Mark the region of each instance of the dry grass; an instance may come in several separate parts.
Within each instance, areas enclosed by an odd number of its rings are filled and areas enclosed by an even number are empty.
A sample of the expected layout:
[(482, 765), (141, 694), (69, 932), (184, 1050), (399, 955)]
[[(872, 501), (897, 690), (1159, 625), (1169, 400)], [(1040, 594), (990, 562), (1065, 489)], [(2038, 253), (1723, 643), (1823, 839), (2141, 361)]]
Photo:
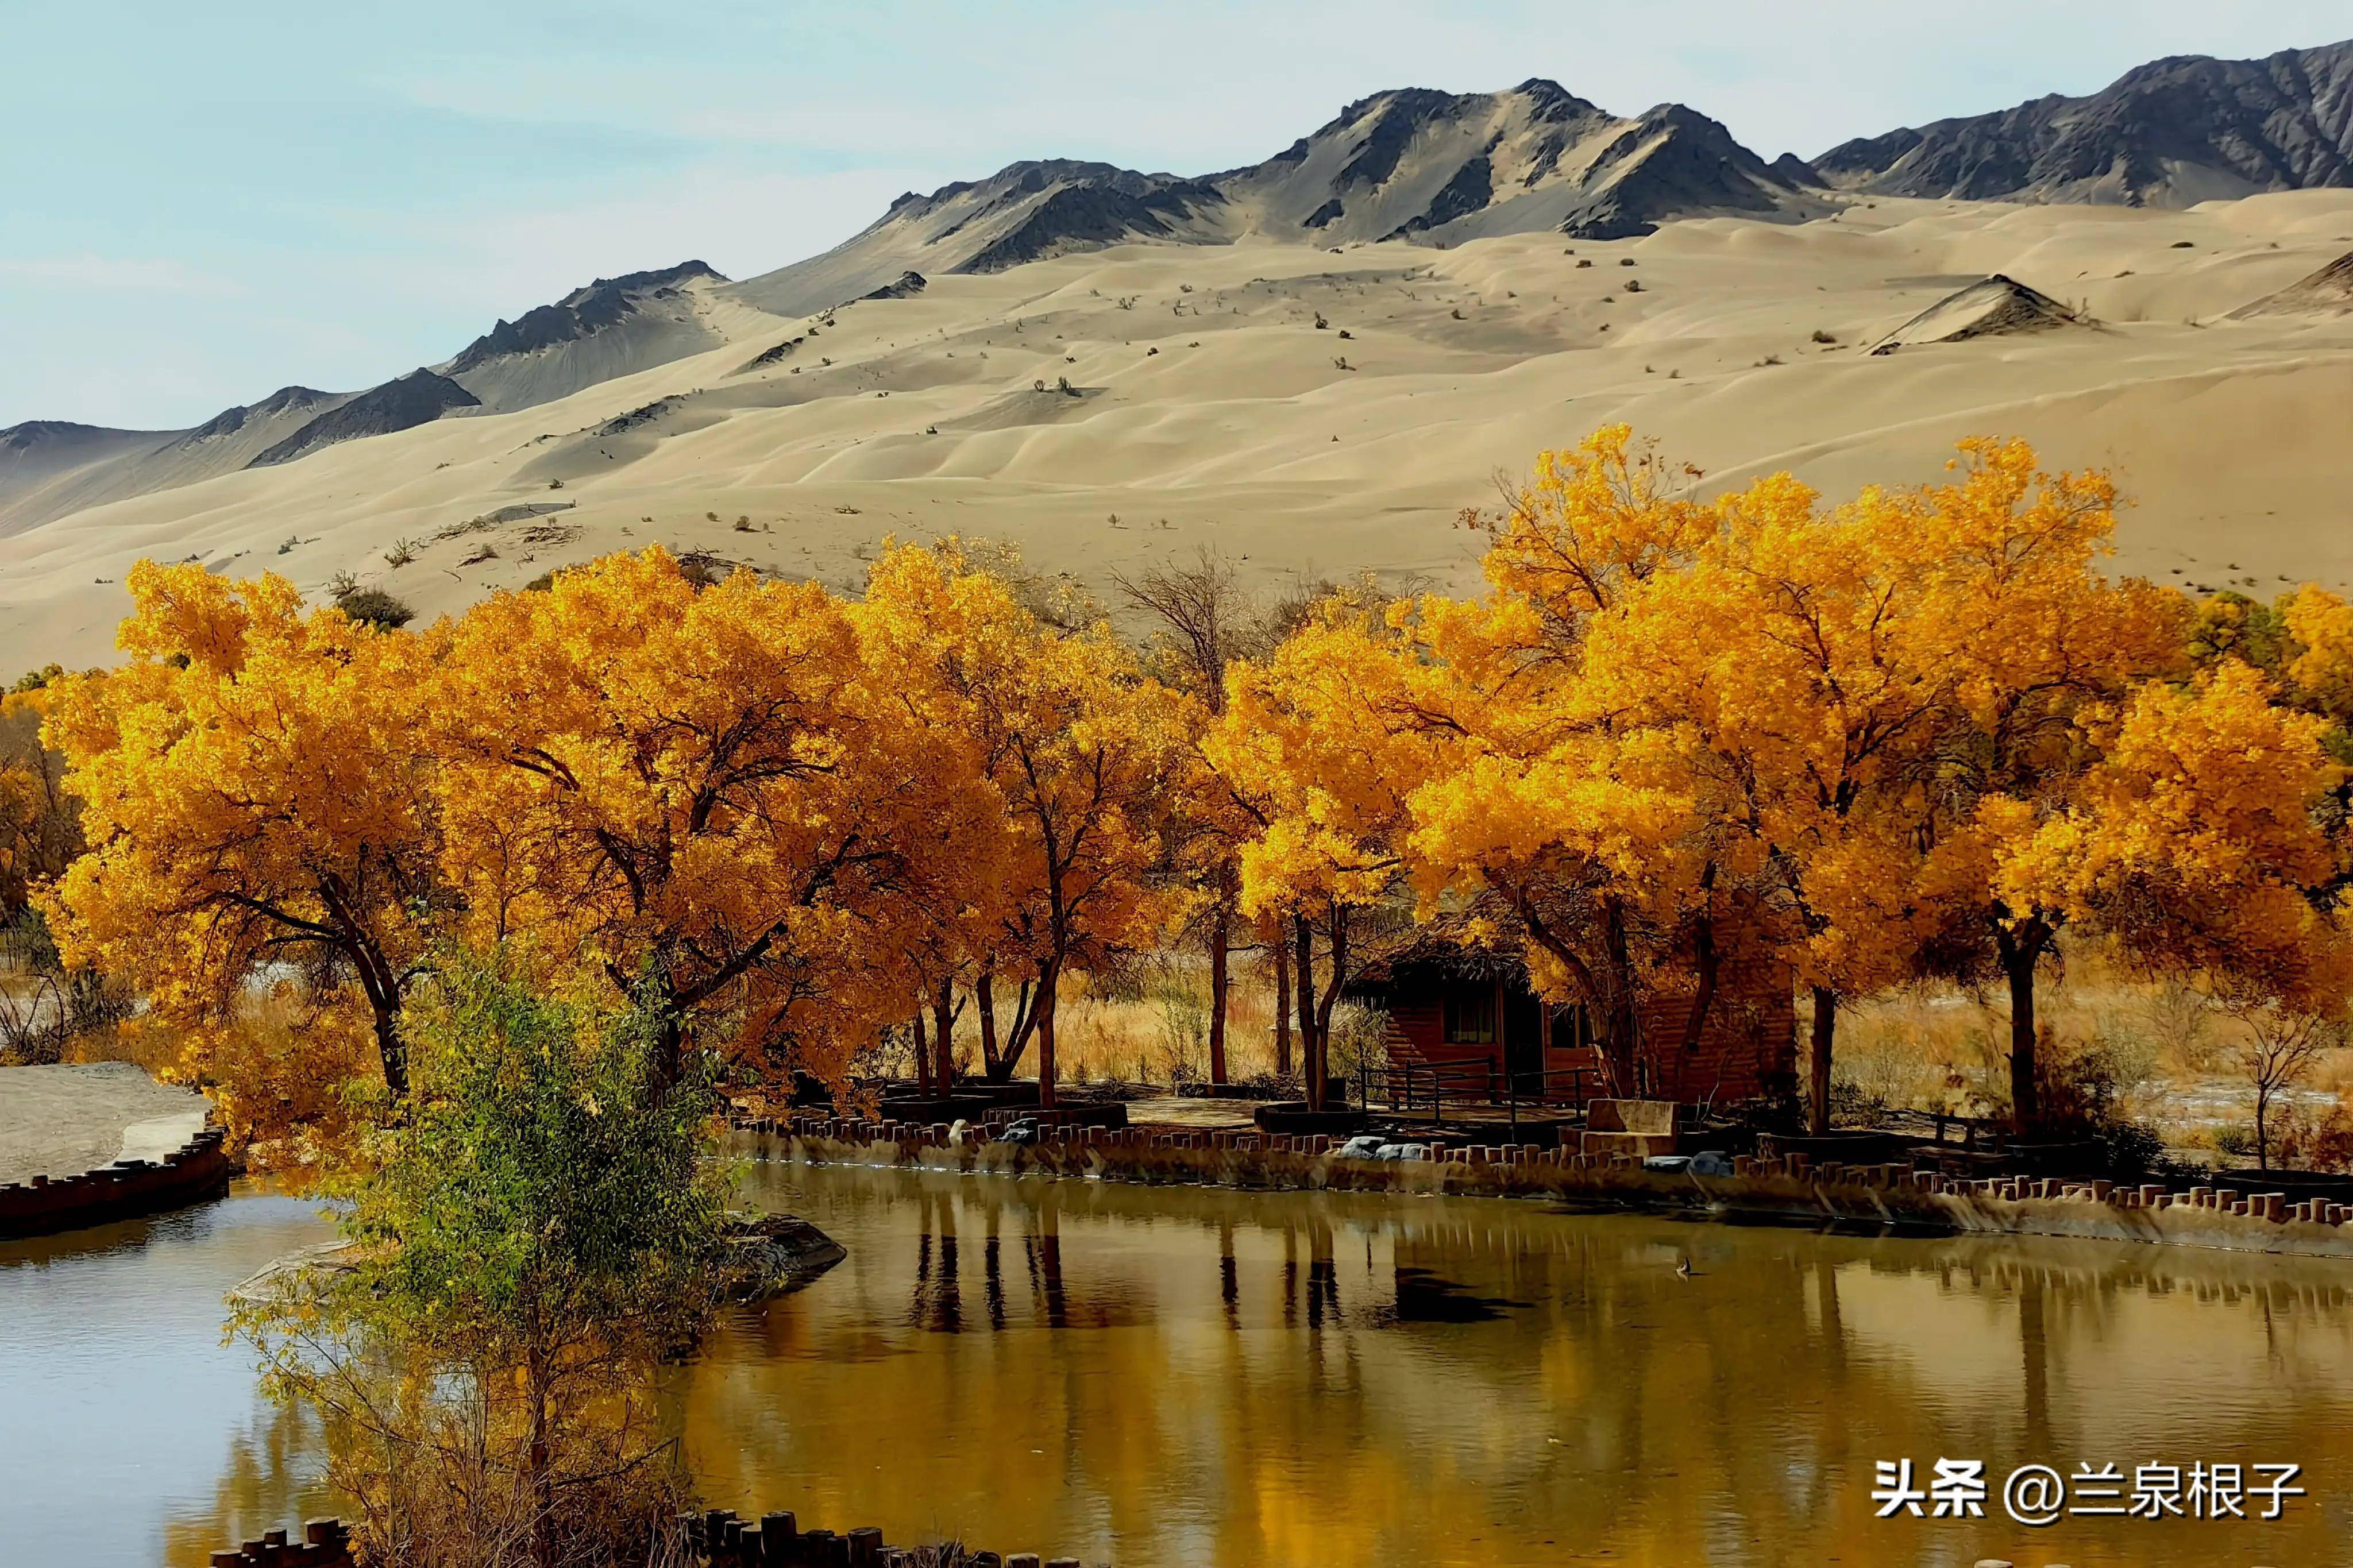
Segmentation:
[[(1058, 1078), (1067, 1084), (1113, 1083), (1169, 1087), (1208, 1082), (1210, 990), (1208, 959), (1196, 952), (1162, 952), (1114, 978), (1074, 974), (1065, 979), (1058, 1014)], [(1277, 1090), (1274, 971), (1259, 954), (1236, 952), (1229, 979), (1226, 1043), (1228, 1081)], [(1376, 1011), (1345, 1004), (1335, 1011), (1333, 1053), (1334, 1071), (1352, 1075), (1364, 1056), (1377, 1072), (1383, 1061), (1386, 1016)], [(954, 1047), (961, 1073), (977, 1074), (981, 1059), (978, 1022), (968, 1002), (955, 1025)], [(861, 1061), (860, 1070), (904, 1076), (913, 1069), (903, 1037)], [(1012, 998), (999, 995), (999, 1034), (1008, 1026)], [(1034, 1045), (1019, 1066), (1024, 1077), (1036, 1071)]]
[[(2149, 1127), (2175, 1149), (2232, 1162), (2251, 1155), (2253, 1090), (2234, 1060), (2247, 1031), (2186, 984), (2136, 978), (2096, 950), (2073, 951), (2038, 991), (2037, 1016), (2059, 1074), (2112, 1092), (2115, 1113)], [(1834, 1066), (1835, 1100), (1849, 1116), (1866, 1116), (1875, 1106), (2000, 1118), (2009, 1112), (2007, 996), (1946, 986), (1908, 988), (1841, 1011)], [(2336, 1145), (2353, 1142), (2353, 1051), (2327, 1053), (2286, 1101), (2282, 1157), (2334, 1166), (2348, 1158)], [(1800, 1001), (1799, 1048), (1808, 1034)]]
[[(1147, 966), (1137, 981), (1126, 985), (1100, 986), (1081, 976), (1062, 1000), (1058, 1021), (1058, 1068), (1063, 1077), (1077, 1083), (1108, 1080), (1169, 1085), (1208, 1081), (1210, 993), (1207, 961), (1189, 955), (1162, 955)], [(1235, 1082), (1271, 1076), (1275, 1070), (1271, 970), (1261, 975), (1256, 964), (1237, 961), (1229, 991), (1226, 1039), (1228, 1077)]]
[[(1077, 973), (1065, 978), (1058, 1011), (1058, 1075), (1063, 1082), (1077, 1084), (1113, 1082), (1168, 1086), (1208, 1080), (1210, 981), (1206, 959), (1197, 953), (1161, 953), (1113, 981)], [(1274, 1074), (1274, 995), (1271, 968), (1261, 971), (1247, 953), (1235, 955), (1228, 1000), (1227, 1048), (1229, 1078), (1240, 1082)], [(961, 1073), (978, 1074), (981, 1061), (979, 1024), (967, 999), (954, 1030), (954, 1049)], [(876, 1052), (862, 1068), (903, 1076), (912, 1067), (903, 1039)], [(1009, 1028), (1013, 997), (999, 994), (999, 1037)], [(1035, 1072), (1034, 1042), (1020, 1064), (1024, 1076)]]

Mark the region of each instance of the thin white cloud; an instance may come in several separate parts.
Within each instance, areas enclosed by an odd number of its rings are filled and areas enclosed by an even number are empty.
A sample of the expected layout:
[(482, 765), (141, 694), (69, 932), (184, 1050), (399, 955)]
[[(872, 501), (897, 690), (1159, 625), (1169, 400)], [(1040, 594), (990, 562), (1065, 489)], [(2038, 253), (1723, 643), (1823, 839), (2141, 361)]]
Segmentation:
[(2083, 93), (2160, 54), (2203, 52), (2242, 57), (2334, 41), (2350, 30), (2340, 0), (2271, 0), (2258, 10), (2202, 0), (1978, 0), (1967, 30), (1971, 39), (2031, 45), (1957, 51), (1949, 14), (1866, 0), (1825, 0), (1797, 9), (1704, 0), (1573, 8), (1518, 0), (1449, 6), (1442, 21), (1420, 0), (1299, 0), (1282, 6), (1198, 0), (1184, 10), (1103, 5), (1042, 17), (1031, 27), (1004, 11), (879, 5), (839, 21), (824, 54), (802, 59), (787, 41), (751, 29), (709, 58), (622, 58), (593, 52), (527, 59), (448, 58), (381, 84), (408, 101), (492, 121), (599, 126), (735, 148), (760, 148), (850, 162), (938, 158), (963, 150), (975, 177), (1014, 157), (1087, 156), (1190, 174), (1267, 157), (1359, 96), (1404, 85), (1483, 91), (1542, 75), (1620, 114), (1677, 100), (1721, 120), (1757, 150), (1806, 152), (1940, 116), (1993, 110), (2048, 91)]
[(224, 297), (242, 291), (233, 280), (168, 259), (129, 258), (91, 254), (0, 258), (0, 281), (107, 291)]
[(396, 298), (467, 311), (486, 331), (493, 319), (549, 302), (594, 278), (700, 259), (733, 278), (755, 275), (818, 254), (871, 225), (902, 190), (937, 185), (948, 177), (936, 169), (889, 167), (811, 174), (773, 174), (714, 163), (525, 208), (340, 215), (370, 246), (332, 259), (342, 291), (376, 300)]

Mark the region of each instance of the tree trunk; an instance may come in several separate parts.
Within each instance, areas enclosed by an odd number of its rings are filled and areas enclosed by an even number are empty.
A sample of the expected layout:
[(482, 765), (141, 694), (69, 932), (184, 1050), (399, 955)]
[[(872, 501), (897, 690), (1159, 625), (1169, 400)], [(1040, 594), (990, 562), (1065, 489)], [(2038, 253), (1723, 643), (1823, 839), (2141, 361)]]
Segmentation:
[(1694, 995), (1687, 1013), (1672, 1070), (1666, 1099), (1683, 1100), (1686, 1090), (1685, 1076), (1698, 1051), (1716, 993), (1720, 966), (1712, 909), (1713, 888), (1717, 875), (1715, 863), (1708, 864), (1700, 884), (1706, 898), (1693, 931), (1694, 966), (1696, 978)]
[(1310, 1110), (1324, 1110), (1324, 1083), (1320, 1065), (1312, 925), (1304, 916), (1294, 916), (1295, 995), (1300, 1035), (1300, 1066), (1305, 1083), (1305, 1100)]
[(1704, 912), (1693, 936), (1696, 985), (1692, 1005), (1688, 1011), (1673, 1067), (1670, 1098), (1683, 1099), (1685, 1088), (1684, 1077), (1700, 1047), (1718, 986), (1720, 963), (1712, 916)]
[(654, 1087), (658, 1098), (666, 1098), (670, 1090), (679, 1083), (683, 1070), (683, 1018), (673, 997), (665, 989), (655, 997), (656, 1022), (654, 1047)]
[(1604, 1059), (1613, 1094), (1623, 1097), (1641, 1097), (1643, 1087), (1640, 1081), (1641, 1045), (1641, 1018), (1634, 981), (1634, 970), (1621, 907), (1613, 900), (1605, 902), (1604, 932), (1611, 997), (1609, 1003), (1609, 1037), (1605, 1043)]
[(1039, 1105), (1044, 1109), (1052, 1109), (1056, 1103), (1055, 1014), (1058, 998), (1059, 973), (1050, 965), (1040, 974), (1037, 999), (1033, 1005), (1039, 1053)]
[(332, 943), (352, 964), (371, 1008), (383, 1073), (393, 1100), (406, 1100), (408, 1088), (405, 1045), (399, 1035), (398, 1020), (403, 1000), (400, 979), (380, 947), (352, 911), (352, 903), (339, 877), (328, 876), (317, 882), (316, 890), (338, 935)]
[(553, 1516), (554, 1487), (547, 1401), (547, 1373), (538, 1347), (535, 1343), (527, 1356), (526, 1370), (531, 1405), (528, 1463), (533, 1504), (531, 1535), (532, 1559), (535, 1568), (554, 1568), (556, 1559)]
[(1830, 1104), (1832, 1057), (1838, 994), (1829, 987), (1817, 986), (1812, 989), (1813, 1016), (1810, 1035), (1809, 1113), (1809, 1130), (1817, 1136), (1830, 1131)]
[(1276, 938), (1271, 945), (1275, 968), (1276, 997), (1274, 1015), (1275, 1074), (1286, 1078), (1292, 1071), (1293, 1041), (1291, 1014), (1291, 977), (1289, 953), (1278, 924)]
[(2262, 1084), (2258, 1082), (2254, 1110), (2254, 1126), (2257, 1148), (2258, 1168), (2261, 1172), (2268, 1173), (2267, 1112), (2270, 1091)]
[[(1317, 1110), (1328, 1109), (1330, 1096), (1331, 1061), (1329, 1047), (1332, 1015), (1346, 981), (1348, 970), (1348, 925), (1346, 910), (1335, 905), (1331, 911), (1328, 961), (1326, 980), (1317, 1005), (1311, 1068), (1316, 1091), (1310, 1101)], [(1502, 1019), (1499, 1001), (1498, 1022)]]
[(2005, 926), (1997, 929), (1998, 952), (2008, 980), (2010, 1005), (2010, 1077), (2013, 1134), (2022, 1137), (2030, 1135), (2040, 1124), (2035, 1008), (2035, 973), (2042, 948), (2051, 933), (2042, 920), (2030, 918), (2012, 928)]
[(953, 1033), (957, 1009), (953, 1006), (953, 984), (944, 980), (939, 984), (933, 1002), (934, 1037), (936, 1063), (933, 1077), (935, 1092), (944, 1095), (953, 1091), (956, 1079), (953, 1048)]
[(1039, 1023), (1038, 1005), (1042, 993), (1037, 981), (1024, 980), (1018, 987), (1015, 1011), (997, 1058), (987, 1073), (992, 1082), (1008, 1082), (1012, 1080)]
[(983, 1069), (985, 1077), (994, 1081), (998, 1076), (998, 1043), (993, 990), (993, 973), (985, 970), (977, 978), (975, 987), (975, 998), (981, 1035)]
[[(1208, 1038), (1209, 1081), (1214, 1085), (1227, 1084), (1226, 1034), (1229, 978), (1230, 906), (1222, 894), (1210, 929), (1210, 1010)], [(1222, 885), (1227, 874), (1221, 867), (1220, 880)]]
[(911, 1031), (913, 1051), (913, 1071), (918, 1092), (926, 1095), (930, 1093), (929, 1055), (926, 1039), (923, 1004), (920, 999), (911, 1023)]
[(398, 1005), (396, 1001), (388, 1005), (377, 1003), (371, 998), (375, 1032), (387, 1089), (395, 1102), (406, 1100), (409, 1087), (406, 1058), (405, 1043), (400, 1037)]

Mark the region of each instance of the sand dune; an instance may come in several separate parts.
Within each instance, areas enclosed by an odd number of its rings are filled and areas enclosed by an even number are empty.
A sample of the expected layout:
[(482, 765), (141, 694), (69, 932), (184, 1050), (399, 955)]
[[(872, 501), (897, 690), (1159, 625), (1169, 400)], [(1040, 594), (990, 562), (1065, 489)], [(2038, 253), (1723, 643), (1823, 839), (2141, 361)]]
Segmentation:
[[(1828, 489), (1935, 479), (1953, 440), (1974, 432), (2028, 436), (2053, 464), (2110, 466), (2137, 502), (2122, 525), (2118, 565), (2167, 581), (2269, 593), (2294, 579), (2353, 584), (2346, 453), (2353, 448), (2353, 316), (2332, 310), (2234, 316), (2353, 248), (2353, 192), (2302, 192), (2167, 211), (1875, 199), (1803, 225), (1707, 217), (1623, 241), (1504, 235), (1451, 247), (1133, 244), (976, 275), (933, 275), (923, 290), (787, 321), (738, 300), (699, 318), (718, 346), (516, 413), (470, 412), (267, 467), (87, 509), (0, 542), (0, 632), (16, 665), (105, 660), (134, 558), (197, 559), (222, 572), (280, 571), (312, 593), (346, 570), (434, 614), (589, 555), (655, 542), (848, 586), (881, 539), (957, 532), (1013, 540), (1039, 565), (1092, 578), (1214, 543), (1268, 585), (1375, 567), (1397, 581), (1471, 582), (1477, 543), (1453, 520), (1543, 448), (1624, 418), (1724, 484), (1784, 466)], [(1922, 310), (1999, 273), (2102, 325), (1868, 350)], [(475, 523), (506, 508), (562, 501), (565, 511)], [(383, 553), (398, 539), (419, 541), (414, 563), (394, 570)]]

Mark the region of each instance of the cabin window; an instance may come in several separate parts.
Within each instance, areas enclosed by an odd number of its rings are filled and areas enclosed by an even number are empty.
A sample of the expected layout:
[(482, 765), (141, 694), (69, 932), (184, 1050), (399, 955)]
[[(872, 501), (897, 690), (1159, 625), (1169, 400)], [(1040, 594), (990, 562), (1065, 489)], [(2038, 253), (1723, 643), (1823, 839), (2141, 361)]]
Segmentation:
[(1583, 1049), (1596, 1047), (1599, 1043), (1599, 1034), (1594, 1026), (1591, 1014), (1584, 1003), (1575, 1003), (1555, 1009), (1552, 1024), (1552, 1046), (1557, 1049)]
[(1497, 999), (1493, 986), (1468, 987), (1450, 987), (1443, 1004), (1443, 1037), (1448, 1044), (1493, 1044), (1497, 1038)]

